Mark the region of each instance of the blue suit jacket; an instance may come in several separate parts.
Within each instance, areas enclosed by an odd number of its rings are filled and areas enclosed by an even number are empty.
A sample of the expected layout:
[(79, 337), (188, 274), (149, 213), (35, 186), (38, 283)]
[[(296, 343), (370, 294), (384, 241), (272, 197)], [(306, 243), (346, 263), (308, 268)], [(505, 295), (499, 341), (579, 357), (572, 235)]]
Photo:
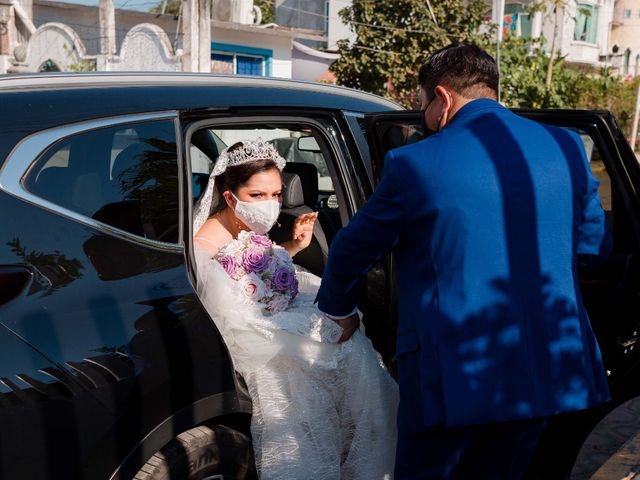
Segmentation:
[(545, 416), (588, 407), (608, 399), (609, 393), (598, 347), (580, 296), (577, 275), (577, 255), (606, 256), (610, 243), (604, 215), (597, 192), (598, 183), (591, 174), (580, 137), (573, 132), (521, 118), (491, 99), (478, 99), (464, 106), (443, 131), (417, 143), (388, 152), (381, 181), (370, 200), (334, 238), (318, 296), (319, 308), (328, 314), (345, 315), (354, 309), (359, 296), (359, 278), (388, 252), (393, 251), (397, 269), (398, 314), (397, 357), (400, 392), (399, 429), (403, 434), (435, 425), (466, 425)]

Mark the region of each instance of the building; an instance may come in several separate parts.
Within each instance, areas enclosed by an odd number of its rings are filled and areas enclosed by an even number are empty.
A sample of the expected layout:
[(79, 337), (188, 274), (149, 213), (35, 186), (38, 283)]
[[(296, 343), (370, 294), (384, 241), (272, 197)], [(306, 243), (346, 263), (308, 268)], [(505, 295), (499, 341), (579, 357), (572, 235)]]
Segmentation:
[[(567, 0), (563, 2), (546, 1), (547, 9), (531, 15), (527, 9), (533, 2), (529, 0), (516, 1), (508, 0), (491, 0), (492, 21), (503, 25), (503, 30), (519, 35), (538, 37), (542, 35), (546, 38), (545, 48), (550, 51), (556, 23), (558, 28), (557, 49), (571, 63), (600, 67), (610, 64), (613, 52), (611, 34), (614, 21), (614, 0)], [(498, 18), (502, 3), (504, 7), (504, 15), (503, 19)], [(558, 8), (552, 8), (558, 2)]]
[(338, 40), (349, 38), (354, 35), (347, 25), (343, 23), (339, 15), (339, 11), (351, 5), (353, 0), (275, 0), (275, 9), (276, 23), (293, 28), (314, 31), (327, 36), (326, 40), (322, 42), (315, 42), (302, 40), (300, 43), (324, 50), (335, 51)]
[(274, 24), (264, 25), (258, 23), (260, 15), (255, 11), (252, 0), (214, 0), (213, 5), (205, 0), (183, 0), (182, 16), (115, 9), (112, 0), (101, 0), (98, 7), (43, 0), (0, 0), (0, 73), (46, 71), (89, 70), (108, 71), (125, 70), (209, 72), (293, 78), (293, 39), (327, 42), (323, 32), (303, 31)]
[(640, 0), (617, 0), (615, 6), (611, 34), (612, 55), (613, 54), (612, 64), (621, 75), (626, 76), (636, 76), (640, 74)]

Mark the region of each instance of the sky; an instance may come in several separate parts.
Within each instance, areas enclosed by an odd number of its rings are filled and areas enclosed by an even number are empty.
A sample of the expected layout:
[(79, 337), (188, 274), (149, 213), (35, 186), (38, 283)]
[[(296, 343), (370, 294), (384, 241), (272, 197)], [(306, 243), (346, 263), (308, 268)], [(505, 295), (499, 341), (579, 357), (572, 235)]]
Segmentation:
[[(127, 10), (132, 10), (147, 11), (153, 6), (159, 2), (152, 0), (113, 0), (115, 9), (119, 9), (123, 8)], [(70, 3), (94, 6), (98, 6), (99, 0), (56, 0), (66, 3)]]

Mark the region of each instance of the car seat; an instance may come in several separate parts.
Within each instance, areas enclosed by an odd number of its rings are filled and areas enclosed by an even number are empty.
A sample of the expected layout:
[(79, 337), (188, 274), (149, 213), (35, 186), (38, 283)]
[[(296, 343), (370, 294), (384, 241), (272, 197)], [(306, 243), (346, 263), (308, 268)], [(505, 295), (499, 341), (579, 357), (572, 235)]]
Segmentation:
[[(302, 178), (297, 174), (285, 171), (283, 175), (283, 182), (284, 186), (281, 211), (277, 225), (273, 227), (270, 233), (271, 239), (277, 243), (281, 243), (291, 240), (294, 221), (300, 215), (315, 212), (305, 201), (305, 197), (310, 201), (310, 194), (304, 191)], [(294, 259), (295, 263), (307, 269), (316, 275), (321, 276), (328, 252), (328, 243), (320, 222), (316, 221), (314, 225), (313, 236), (309, 247), (295, 255)]]

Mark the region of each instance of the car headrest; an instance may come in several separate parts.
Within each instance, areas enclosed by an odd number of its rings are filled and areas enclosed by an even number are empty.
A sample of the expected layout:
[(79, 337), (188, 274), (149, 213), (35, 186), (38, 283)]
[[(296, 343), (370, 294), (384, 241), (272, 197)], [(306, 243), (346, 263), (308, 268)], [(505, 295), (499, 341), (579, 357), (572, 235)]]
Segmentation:
[(284, 173), (289, 173), (296, 174), (300, 179), (302, 184), (303, 204), (313, 208), (315, 207), (318, 201), (318, 171), (315, 165), (310, 163), (294, 162), (287, 162), (284, 168)]
[[(115, 157), (111, 172), (112, 179), (116, 182), (120, 182), (137, 173), (137, 169), (131, 168), (141, 165), (146, 153), (150, 148), (147, 144), (140, 142), (136, 142), (126, 147)], [(124, 174), (124, 178), (119, 177)]]
[(283, 185), (284, 187), (282, 193), (282, 209), (301, 207), (299, 206), (305, 205), (303, 188), (301, 179), (297, 174), (285, 172), (282, 175)]

